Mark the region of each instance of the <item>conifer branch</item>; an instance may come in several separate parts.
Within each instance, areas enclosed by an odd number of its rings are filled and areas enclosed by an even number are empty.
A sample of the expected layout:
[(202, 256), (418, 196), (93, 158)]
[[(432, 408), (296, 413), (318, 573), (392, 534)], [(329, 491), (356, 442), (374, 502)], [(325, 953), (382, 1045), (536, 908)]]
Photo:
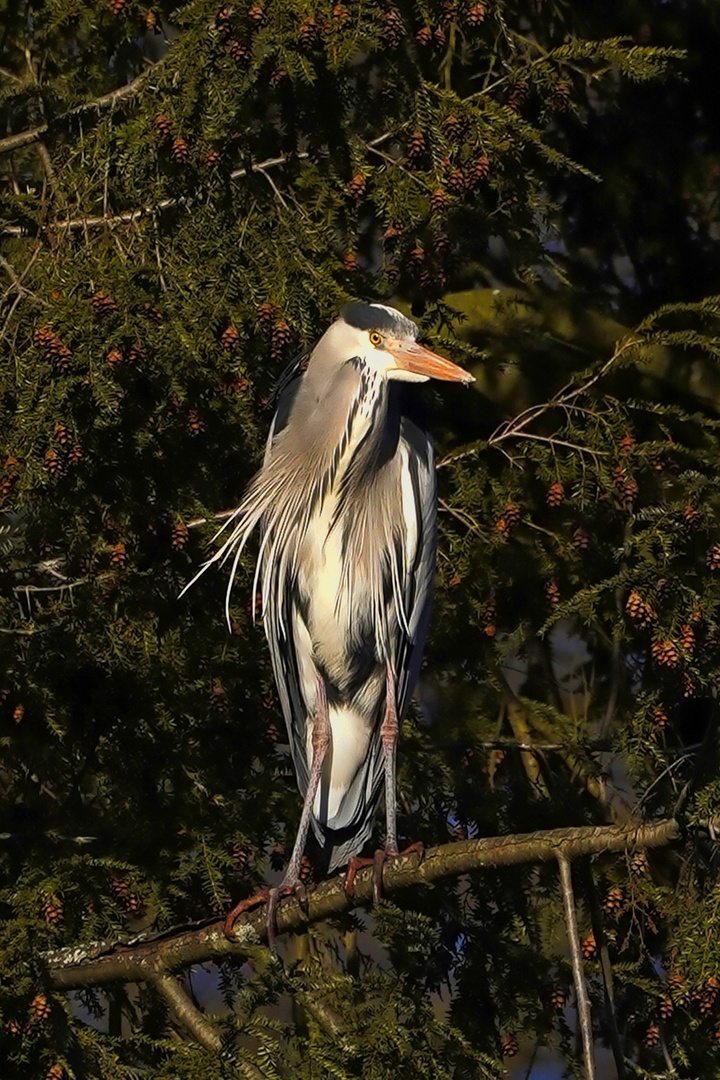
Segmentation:
[(39, 142), (50, 130), (66, 121), (92, 110), (101, 111), (111, 108), (120, 101), (136, 94), (153, 68), (149, 68), (138, 76), (131, 82), (94, 100), (80, 104), (37, 127), (23, 131), (0, 140), (0, 154), (8, 153)]
[[(665, 846), (680, 838), (682, 830), (678, 820), (666, 819), (654, 823), (566, 828), (449, 843), (428, 849), (423, 858), (414, 853), (393, 858), (384, 865), (383, 886), (386, 895), (481, 869), (548, 861), (562, 857), (568, 860), (594, 854)], [(153, 981), (158, 969), (170, 973), (207, 961), (252, 955), (267, 939), (265, 904), (238, 917), (232, 941), (224, 935), (224, 918), (121, 941), (77, 945), (43, 954), (51, 982), (58, 991), (119, 982)], [(345, 873), (337, 875), (308, 892), (306, 908), (291, 896), (281, 902), (277, 916), (279, 935), (339, 916), (357, 906), (370, 904), (373, 896), (372, 867), (357, 873), (352, 901), (345, 893)]]

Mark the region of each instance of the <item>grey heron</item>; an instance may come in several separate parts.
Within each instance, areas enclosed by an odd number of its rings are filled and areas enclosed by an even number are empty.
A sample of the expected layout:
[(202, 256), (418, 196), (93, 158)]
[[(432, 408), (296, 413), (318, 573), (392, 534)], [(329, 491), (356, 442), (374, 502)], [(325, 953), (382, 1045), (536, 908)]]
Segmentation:
[(411, 384), (436, 379), (469, 384), (473, 375), (417, 343), (418, 327), (394, 308), (358, 302), (349, 304), (321, 338), (305, 363), (298, 363), (281, 382), (263, 463), (239, 506), (220, 531), (230, 530), (222, 546), (199, 573), (214, 563), (232, 562), (225, 609), (242, 551), (257, 525), (261, 536), (253, 592), (260, 586), (264, 624), (299, 788), (304, 800), (296, 842), (281, 886), (240, 903), (227, 918), (228, 934), (237, 915), (268, 898), (268, 926), (271, 931), (279, 898), (296, 888), (309, 827), (326, 853), (328, 873), (352, 860), (371, 837), (374, 814), (384, 785), (386, 819), (385, 856), (398, 854), (396, 819), (396, 748), (399, 724), (418, 677), (429, 615), (436, 556), (436, 484), (432, 438), (414, 408)]

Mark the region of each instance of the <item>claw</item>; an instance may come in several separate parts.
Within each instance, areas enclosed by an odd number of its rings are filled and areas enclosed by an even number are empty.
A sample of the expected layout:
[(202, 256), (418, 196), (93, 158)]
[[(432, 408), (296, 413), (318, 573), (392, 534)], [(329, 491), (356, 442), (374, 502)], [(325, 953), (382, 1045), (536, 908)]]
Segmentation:
[(354, 886), (355, 878), (359, 870), (365, 867), (374, 865), (374, 859), (352, 856), (349, 861), (344, 888), (345, 893), (349, 900), (354, 899)]

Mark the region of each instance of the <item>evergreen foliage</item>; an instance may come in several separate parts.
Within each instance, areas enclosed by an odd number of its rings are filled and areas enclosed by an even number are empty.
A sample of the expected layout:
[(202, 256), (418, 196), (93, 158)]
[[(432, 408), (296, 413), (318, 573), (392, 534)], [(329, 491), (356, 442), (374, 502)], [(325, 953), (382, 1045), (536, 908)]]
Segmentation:
[[(539, 1046), (561, 1054), (577, 1072), (571, 975), (556, 866), (487, 869), (318, 928), (289, 942), (281, 965), (258, 948), (251, 959), (183, 973), (180, 983), (216, 1014), (223, 1054), (191, 1040), (153, 987), (54, 991), (43, 952), (221, 914), (287, 861), (299, 809), (266, 648), (249, 603), (253, 555), (243, 556), (225, 627), (222, 574), (206, 574), (182, 601), (177, 595), (211, 548), (219, 514), (235, 506), (263, 451), (271, 388), (297, 349), (309, 346), (351, 295), (390, 300), (417, 316), (428, 339), (478, 375), (478, 390), (435, 401), (442, 502), (438, 589), (422, 695), (402, 730), (400, 833), (429, 845), (456, 835), (484, 835), (675, 814), (697, 830), (720, 814), (716, 699), (720, 676), (720, 411), (717, 404), (720, 306), (717, 258), (710, 100), (698, 107), (683, 44), (697, 67), (698, 26), (718, 45), (712, 5), (698, 5), (687, 43), (678, 29), (685, 3), (596, 4), (265, 0), (232, 8), (201, 0), (174, 5), (126, 0), (4, 2), (0, 43), (0, 277), (0, 1015), (0, 1058), (9, 1077), (25, 1078), (494, 1077)], [(612, 1045), (614, 1015), (629, 1076), (713, 1076), (720, 1033), (720, 894), (711, 832), (685, 849), (602, 857), (576, 867), (575, 884), (597, 1042)], [(668, 112), (668, 131), (703, 146), (704, 164), (684, 173), (664, 159), (656, 193), (657, 143), (631, 121)], [(671, 205), (682, 276), (662, 238), (662, 209)]]

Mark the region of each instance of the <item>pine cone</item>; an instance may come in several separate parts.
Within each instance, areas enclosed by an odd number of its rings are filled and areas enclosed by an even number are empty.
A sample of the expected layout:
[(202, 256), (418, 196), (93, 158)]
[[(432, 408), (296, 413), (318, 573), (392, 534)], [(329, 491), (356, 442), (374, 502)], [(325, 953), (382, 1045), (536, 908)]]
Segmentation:
[(44, 459), (44, 466), (49, 475), (54, 478), (60, 475), (62, 471), (62, 462), (56, 451), (51, 449), (46, 452)]
[(352, 252), (349, 252), (345, 255), (343, 264), (346, 271), (352, 273), (356, 273), (360, 268), (360, 263), (356, 254)]
[(25, 711), (25, 707), (22, 703), (18, 703), (15, 707), (13, 711), (13, 721), (17, 724), (23, 721)]
[(589, 545), (589, 539), (584, 530), (580, 526), (572, 533), (572, 542), (575, 548), (579, 551), (586, 551)]
[(409, 165), (413, 168), (418, 168), (422, 157), (426, 149), (426, 141), (422, 131), (416, 130), (408, 141), (407, 149), (406, 153)]
[(716, 977), (712, 976), (707, 981), (701, 992), (699, 1007), (699, 1011), (703, 1017), (707, 1017), (713, 1010), (720, 986)]
[(205, 429), (205, 425), (198, 412), (196, 409), (191, 409), (188, 413), (186, 427), (191, 436), (195, 437), (201, 434)]
[(671, 973), (668, 981), (668, 985), (671, 997), (676, 1004), (681, 1004), (687, 1002), (689, 998), (688, 990), (684, 976), (680, 973), (676, 971)]
[(519, 1047), (517, 1039), (513, 1035), (508, 1035), (502, 1039), (500, 1048), (502, 1056), (507, 1057), (513, 1057), (517, 1055), (519, 1051)]
[(547, 600), (551, 607), (557, 606), (560, 602), (560, 590), (555, 582), (549, 582), (546, 586), (545, 591)]
[(496, 528), (505, 538), (509, 538), (521, 520), (520, 510), (516, 505), (511, 503), (507, 507), (496, 524)]
[(275, 745), (279, 743), (281, 736), (280, 732), (277, 726), (271, 723), (268, 726), (266, 730), (266, 735), (267, 741), (273, 745)]
[(50, 1003), (44, 994), (38, 992), (32, 1000), (30, 1008), (31, 1019), (38, 1021), (44, 1021), (50, 1016), (51, 1008)]
[(658, 619), (657, 615), (652, 606), (645, 602), (637, 591), (633, 589), (629, 595), (626, 604), (626, 610), (631, 617), (637, 624), (640, 629), (643, 629), (657, 625)]
[(211, 148), (207, 151), (205, 161), (207, 168), (212, 169), (216, 168), (221, 163), (221, 153), (215, 148)]
[(156, 31), (158, 27), (158, 22), (159, 22), (157, 14), (153, 10), (148, 10), (145, 15), (145, 25), (147, 31)]
[(113, 316), (117, 311), (117, 305), (114, 299), (102, 290), (98, 290), (92, 297), (92, 303), (93, 311), (97, 319), (101, 320)]
[(460, 143), (465, 135), (467, 128), (467, 122), (463, 119), (458, 117), (453, 114), (449, 114), (442, 123), (442, 129), (447, 138), (454, 142)]
[(265, 20), (265, 13), (264, 4), (257, 2), (252, 4), (248, 10), (248, 21), (256, 28), (261, 26)]
[(629, 869), (631, 874), (636, 877), (642, 876), (648, 872), (649, 868), (649, 863), (647, 855), (644, 851), (636, 851), (630, 856), (629, 863)]
[(391, 49), (395, 49), (399, 46), (406, 34), (406, 29), (402, 18), (399, 12), (395, 9), (391, 9), (385, 12), (383, 34)]
[(472, 27), (477, 27), (481, 25), (486, 16), (486, 5), (483, 3), (476, 3), (470, 7), (466, 15), (465, 20), (468, 25)]
[(63, 921), (63, 908), (61, 903), (57, 898), (53, 898), (45, 902), (42, 909), (43, 917), (48, 924), (56, 926), (61, 925)]
[(189, 531), (187, 525), (181, 522), (173, 526), (171, 533), (171, 544), (174, 549), (178, 550), (183, 548), (187, 542), (189, 537)]
[(233, 845), (233, 857), (239, 870), (243, 870), (248, 866), (249, 857), (246, 848), (239, 842), (235, 842)]
[(72, 435), (66, 426), (59, 422), (54, 425), (54, 435), (55, 439), (59, 444), (64, 446), (69, 444), (72, 440)]
[(289, 344), (292, 336), (290, 328), (287, 322), (283, 319), (278, 319), (273, 326), (271, 346), (271, 356), (273, 360), (278, 359)]
[(391, 223), (385, 230), (383, 234), (383, 240), (387, 243), (393, 243), (402, 233), (402, 229), (400, 225), (396, 223)]
[(557, 83), (550, 96), (549, 101), (551, 108), (557, 111), (564, 111), (569, 107), (571, 96), (571, 90), (569, 84), (563, 80)]
[(124, 566), (127, 562), (127, 555), (125, 546), (122, 542), (118, 542), (113, 546), (111, 554), (111, 565), (119, 567)]
[(239, 333), (236, 327), (232, 323), (224, 331), (221, 336), (221, 344), (223, 348), (228, 351), (232, 349), (237, 343), (239, 339)]
[(425, 254), (422, 248), (416, 245), (409, 253), (407, 257), (408, 266), (411, 271), (416, 270), (423, 264), (425, 258)]
[(624, 483), (621, 495), (621, 499), (624, 509), (629, 510), (631, 509), (639, 494), (639, 488), (637, 483), (634, 478), (630, 478)]
[(526, 80), (519, 80), (511, 89), (507, 101), (508, 106), (518, 112), (528, 99), (530, 89), (529, 84)]
[(720, 544), (715, 544), (710, 549), (707, 556), (707, 564), (712, 572), (716, 571), (720, 569)]
[(630, 433), (626, 433), (619, 442), (619, 450), (621, 454), (629, 454), (632, 450), (634, 446), (634, 439)]
[(646, 1029), (643, 1037), (643, 1041), (646, 1047), (651, 1048), (657, 1046), (660, 1041), (660, 1032), (658, 1026), (655, 1024), (649, 1024)]
[(231, 29), (232, 9), (228, 7), (223, 7), (217, 14), (215, 20), (215, 27), (222, 36), (229, 36)]
[(318, 43), (319, 37), (319, 29), (316, 21), (314, 15), (310, 14), (305, 21), (300, 27), (298, 33), (298, 42), (300, 47), (309, 52)]
[(668, 997), (662, 1000), (659, 1005), (659, 1012), (662, 1019), (666, 1020), (671, 1016), (674, 1011), (674, 1005), (672, 999)]
[(366, 190), (366, 180), (364, 175), (359, 171), (347, 185), (347, 189), (350, 196), (354, 199), (359, 200), (364, 197)]
[(442, 188), (437, 188), (432, 194), (430, 198), (430, 208), (432, 213), (437, 214), (441, 213), (447, 204), (447, 196), (445, 192)]
[(263, 328), (268, 329), (272, 326), (275, 318), (275, 309), (273, 305), (267, 301), (265, 301), (258, 307), (257, 316), (258, 321)]
[(696, 509), (689, 503), (684, 508), (682, 515), (684, 525), (689, 529), (693, 529), (699, 526), (700, 522), (700, 515)]
[(187, 141), (180, 137), (178, 137), (173, 140), (171, 151), (171, 157), (176, 163), (181, 164), (187, 161), (189, 157), (189, 147)]
[(425, 25), (418, 30), (415, 35), (416, 40), (419, 45), (425, 47), (431, 44), (433, 39), (432, 29), (429, 26)]
[(65, 373), (69, 372), (71, 354), (69, 349), (62, 342), (56, 333), (47, 327), (41, 327), (34, 334), (34, 344), (54, 366), (58, 372)]
[(590, 933), (581, 943), (581, 949), (584, 959), (591, 959), (595, 957), (597, 953), (597, 947), (594, 934)]
[(110, 0), (110, 4), (109, 4), (111, 12), (114, 16), (118, 16), (123, 10), (126, 4), (126, 0)]
[(465, 192), (467, 185), (465, 177), (461, 169), (457, 168), (449, 173), (446, 180), (446, 185), (449, 191), (456, 195), (461, 195)]
[(124, 879), (114, 878), (111, 888), (113, 893), (128, 911), (134, 913), (141, 910), (142, 904), (137, 894), (132, 891), (128, 882)]
[(456, 7), (453, 0), (443, 0), (442, 8), (440, 16), (440, 20), (445, 23), (451, 23), (456, 17)]
[(446, 43), (446, 36), (443, 30), (438, 26), (433, 32), (433, 47), (439, 51), (445, 47)]
[(75, 466), (82, 460), (83, 452), (81, 445), (75, 442), (68, 452), (68, 461), (70, 465)]
[(657, 664), (661, 666), (673, 667), (677, 666), (679, 659), (679, 653), (677, 647), (670, 639), (654, 641), (651, 648), (652, 655)]
[(656, 726), (661, 728), (666, 726), (668, 722), (668, 716), (665, 710), (660, 706), (655, 706), (653, 713), (653, 719)]
[(248, 380), (243, 376), (237, 376), (231, 372), (227, 372), (221, 376), (220, 383), (220, 388), (223, 393), (230, 397), (243, 394), (248, 389)]
[(566, 989), (561, 986), (557, 986), (550, 992), (550, 1006), (556, 1011), (560, 1012), (565, 1008), (567, 997)]
[(58, 1063), (52, 1065), (45, 1076), (45, 1080), (64, 1080), (66, 1073), (64, 1067)]
[(244, 67), (248, 65), (251, 59), (252, 54), (250, 48), (244, 43), (236, 39), (232, 39), (229, 43), (229, 50), (231, 58), (240, 66)]
[(546, 498), (547, 505), (552, 508), (555, 508), (563, 502), (564, 498), (564, 487), (561, 481), (557, 481), (550, 486)]
[(615, 917), (622, 911), (624, 904), (622, 890), (616, 886), (609, 890), (602, 904), (603, 911), (611, 917)]
[(172, 131), (172, 122), (166, 114), (160, 112), (155, 119), (155, 128), (159, 135), (164, 138), (168, 138)]
[(334, 5), (332, 13), (333, 20), (340, 25), (347, 19), (349, 13), (346, 7), (343, 3), (338, 2)]
[(480, 185), (488, 175), (490, 166), (489, 160), (485, 155), (481, 155), (478, 159), (474, 161), (467, 171), (467, 183), (470, 188), (474, 188)]
[(680, 633), (680, 639), (683, 649), (690, 655), (693, 653), (695, 645), (695, 634), (691, 625), (687, 624), (683, 624)]

